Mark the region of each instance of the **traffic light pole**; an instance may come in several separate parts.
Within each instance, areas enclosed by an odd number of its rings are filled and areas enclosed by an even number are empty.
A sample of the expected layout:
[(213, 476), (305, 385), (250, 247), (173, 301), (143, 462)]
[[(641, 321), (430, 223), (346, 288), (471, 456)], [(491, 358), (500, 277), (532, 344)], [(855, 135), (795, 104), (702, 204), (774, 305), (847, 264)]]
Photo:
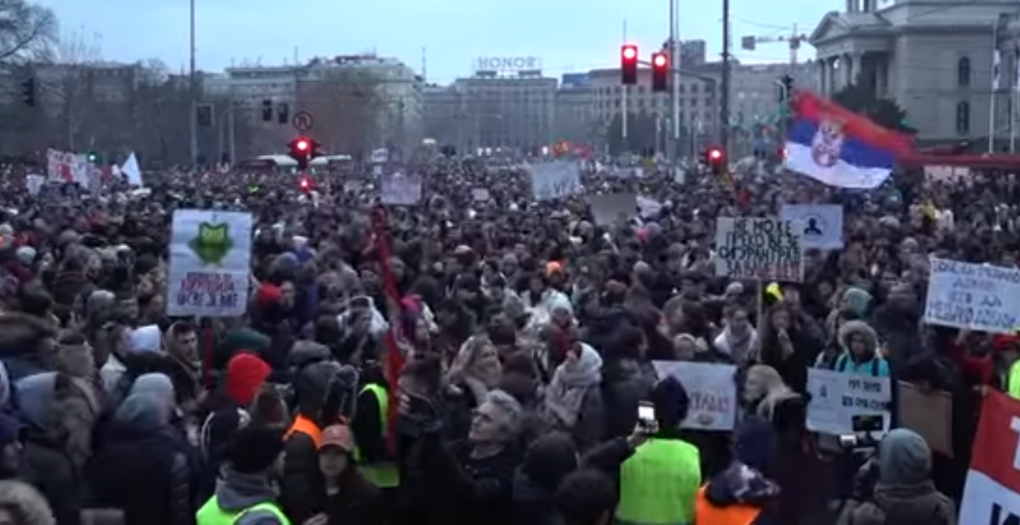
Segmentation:
[(679, 21), (679, 0), (669, 0), (669, 35), (668, 46), (670, 73), (669, 97), (670, 113), (670, 128), (665, 135), (671, 138), (668, 149), (668, 157), (673, 165), (677, 165), (680, 154), (680, 99), (679, 93), (680, 83), (680, 53), (678, 47)]
[(198, 92), (196, 62), (196, 29), (195, 0), (190, 0), (190, 74), (189, 78), (190, 92), (190, 117), (189, 122), (190, 144), (190, 159), (193, 166), (197, 166), (198, 162), (198, 149), (197, 102)]
[(720, 147), (726, 152), (730, 151), (729, 146), (730, 104), (730, 77), (731, 73), (730, 68), (730, 0), (723, 0), (723, 44), (720, 98), (720, 117), (719, 137)]

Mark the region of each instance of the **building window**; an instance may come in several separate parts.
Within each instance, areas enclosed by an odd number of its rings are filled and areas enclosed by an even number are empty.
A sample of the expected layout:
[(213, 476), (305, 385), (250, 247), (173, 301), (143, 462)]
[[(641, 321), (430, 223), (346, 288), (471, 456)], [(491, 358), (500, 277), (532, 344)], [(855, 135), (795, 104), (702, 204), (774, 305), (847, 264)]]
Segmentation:
[(958, 60), (957, 72), (958, 78), (958, 87), (969, 87), (971, 80), (971, 64), (969, 58), (963, 57)]
[(968, 101), (962, 101), (957, 104), (956, 113), (956, 130), (958, 134), (965, 135), (969, 133), (970, 129), (970, 107)]

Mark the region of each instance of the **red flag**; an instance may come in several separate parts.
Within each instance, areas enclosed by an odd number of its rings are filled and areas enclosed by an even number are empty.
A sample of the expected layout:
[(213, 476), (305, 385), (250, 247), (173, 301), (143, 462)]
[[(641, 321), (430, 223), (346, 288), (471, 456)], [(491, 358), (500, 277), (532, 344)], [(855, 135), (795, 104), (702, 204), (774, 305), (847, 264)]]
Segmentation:
[(395, 453), (396, 437), (395, 429), (396, 419), (398, 414), (397, 383), (404, 364), (404, 358), (397, 341), (397, 335), (394, 331), (399, 329), (399, 319), (394, 319), (393, 315), (399, 311), (400, 298), (395, 277), (390, 266), (390, 253), (388, 241), (388, 230), (385, 209), (379, 206), (373, 214), (373, 234), (376, 251), (379, 261), (381, 279), (386, 299), (390, 328), (385, 335), (385, 342), (387, 354), (386, 367), (384, 371), (388, 385), (388, 411), (386, 415), (388, 424), (387, 442), (391, 453)]

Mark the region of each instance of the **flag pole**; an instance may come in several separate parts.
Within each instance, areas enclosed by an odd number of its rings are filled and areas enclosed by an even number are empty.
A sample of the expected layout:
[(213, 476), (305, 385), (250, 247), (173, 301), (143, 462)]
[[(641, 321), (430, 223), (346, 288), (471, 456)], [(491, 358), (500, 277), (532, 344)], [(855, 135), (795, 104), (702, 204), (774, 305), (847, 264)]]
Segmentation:
[(1013, 48), (1013, 76), (1011, 97), (1013, 102), (1010, 105), (1009, 125), (1010, 129), (1010, 143), (1009, 148), (1010, 153), (1016, 153), (1017, 127), (1018, 103), (1020, 103), (1020, 41), (1014, 29)]
[(987, 151), (989, 154), (994, 153), (996, 105), (997, 95), (1001, 74), (1001, 59), (998, 47), (998, 37), (999, 23), (998, 19), (993, 27), (992, 40), (993, 61), (988, 121), (988, 140)]

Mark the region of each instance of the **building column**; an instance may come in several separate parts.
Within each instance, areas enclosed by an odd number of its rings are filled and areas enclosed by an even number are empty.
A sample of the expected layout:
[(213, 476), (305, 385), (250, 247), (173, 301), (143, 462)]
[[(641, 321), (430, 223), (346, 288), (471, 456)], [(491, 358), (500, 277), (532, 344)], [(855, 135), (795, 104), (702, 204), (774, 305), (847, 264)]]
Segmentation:
[(832, 57), (828, 59), (828, 78), (830, 93), (830, 95), (840, 90), (839, 80), (840, 82), (839, 72), (837, 68), (838, 61), (838, 57)]
[(818, 84), (820, 92), (824, 95), (829, 95), (827, 63), (827, 59), (818, 59), (817, 64)]
[(876, 87), (876, 95), (881, 98), (885, 97), (889, 91), (888, 80), (888, 56), (884, 52), (880, 57), (876, 58), (873, 64), (875, 69)]

